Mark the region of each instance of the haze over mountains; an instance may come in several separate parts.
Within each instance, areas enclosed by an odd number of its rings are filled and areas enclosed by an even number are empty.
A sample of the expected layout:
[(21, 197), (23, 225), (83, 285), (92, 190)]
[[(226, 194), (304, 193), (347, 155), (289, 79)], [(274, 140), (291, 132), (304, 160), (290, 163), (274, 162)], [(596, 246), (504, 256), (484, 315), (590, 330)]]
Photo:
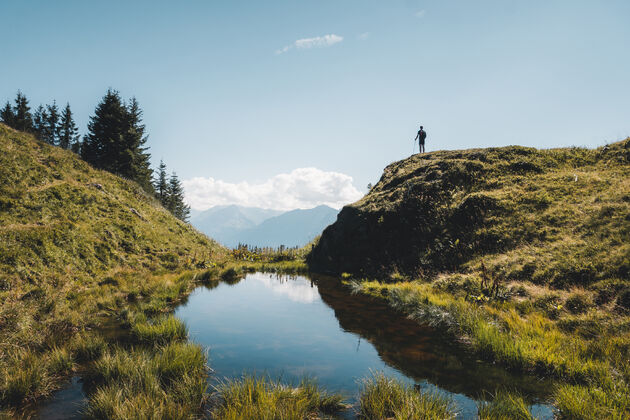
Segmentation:
[(278, 247), (282, 245), (289, 247), (303, 246), (320, 234), (326, 227), (334, 222), (339, 211), (324, 205), (304, 210), (300, 209), (284, 212), (283, 211), (233, 205), (216, 206), (204, 211), (192, 211), (190, 223), (204, 233), (228, 247), (236, 247), (239, 243), (262, 247)]

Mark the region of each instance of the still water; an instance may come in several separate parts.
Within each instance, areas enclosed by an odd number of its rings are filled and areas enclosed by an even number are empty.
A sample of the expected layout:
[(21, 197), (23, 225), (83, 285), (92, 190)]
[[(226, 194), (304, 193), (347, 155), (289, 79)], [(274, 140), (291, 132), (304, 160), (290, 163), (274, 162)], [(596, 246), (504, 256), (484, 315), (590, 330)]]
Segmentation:
[(212, 288), (198, 288), (175, 312), (188, 325), (191, 339), (209, 349), (210, 365), (214, 371), (213, 378), (237, 377), (244, 373), (265, 374), (288, 381), (297, 381), (304, 376), (315, 377), (319, 384), (332, 391), (341, 391), (351, 399), (357, 397), (358, 381), (376, 371), (414, 383), (423, 388), (449, 394), (457, 405), (461, 418), (474, 418), (476, 414), (475, 400), (489, 397), (488, 393), (500, 388), (520, 391), (526, 395), (537, 418), (552, 418), (552, 411), (543, 402), (549, 395), (551, 384), (529, 376), (511, 374), (500, 368), (478, 360), (453, 339), (429, 327), (420, 325), (395, 313), (383, 302), (362, 295), (352, 295), (334, 279), (324, 277), (284, 276), (262, 273), (254, 273), (233, 284), (221, 283)]
[[(351, 295), (336, 279), (320, 276), (288, 276), (253, 272), (240, 281), (224, 282), (196, 289), (176, 310), (176, 315), (188, 325), (191, 339), (207, 348), (212, 369), (211, 382), (227, 377), (238, 377), (245, 373), (265, 374), (289, 382), (297, 382), (306, 375), (314, 379), (327, 390), (343, 392), (350, 402), (356, 401), (360, 379), (378, 371), (416, 385), (423, 389), (447, 394), (452, 398), (462, 419), (476, 418), (476, 401), (487, 398), (498, 389), (516, 390), (523, 393), (537, 419), (554, 418), (550, 406), (546, 404), (553, 384), (533, 377), (510, 373), (496, 366), (478, 360), (459, 343), (439, 331), (407, 319), (389, 308), (384, 302), (360, 295)], [(80, 377), (75, 377), (67, 386), (36, 407), (34, 417), (49, 419), (80, 418), (87, 401)]]

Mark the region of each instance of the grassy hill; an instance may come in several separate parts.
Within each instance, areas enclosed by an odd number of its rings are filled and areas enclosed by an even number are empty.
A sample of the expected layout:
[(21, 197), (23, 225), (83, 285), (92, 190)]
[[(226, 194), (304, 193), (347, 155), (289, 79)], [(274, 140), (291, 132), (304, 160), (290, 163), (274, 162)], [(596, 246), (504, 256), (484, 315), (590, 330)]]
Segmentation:
[[(228, 251), (190, 226), (176, 219), (136, 184), (106, 172), (94, 169), (71, 152), (47, 145), (27, 134), (21, 133), (0, 124), (0, 407), (7, 404), (20, 405), (50, 392), (82, 356), (81, 337), (109, 315), (116, 314), (133, 302), (140, 302), (146, 313), (163, 311), (168, 303), (175, 301), (193, 287), (191, 277), (184, 270), (203, 268), (225, 258)], [(71, 363), (61, 370), (59, 357)]]
[(411, 157), (387, 166), (379, 182), (363, 199), (342, 209), (336, 222), (327, 228), (306, 260), (313, 270), (340, 274), (347, 279), (374, 279), (353, 282), (356, 290), (386, 299), (394, 306), (418, 320), (442, 326), (465, 338), (484, 357), (493, 359), (513, 369), (532, 371), (564, 380), (564, 384), (557, 389), (555, 403), (563, 418), (626, 418), (630, 413), (630, 364), (627, 356), (630, 352), (630, 138), (598, 149), (569, 148), (542, 150), (514, 146), (498, 148), (435, 152)]

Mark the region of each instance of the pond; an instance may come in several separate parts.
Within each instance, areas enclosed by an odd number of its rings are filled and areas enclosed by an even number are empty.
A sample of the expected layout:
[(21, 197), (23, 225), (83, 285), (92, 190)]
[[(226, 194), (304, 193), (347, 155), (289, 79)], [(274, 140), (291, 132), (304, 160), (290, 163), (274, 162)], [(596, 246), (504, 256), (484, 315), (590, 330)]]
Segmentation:
[[(356, 400), (360, 380), (378, 371), (416, 385), (423, 389), (445, 393), (452, 398), (457, 407), (460, 419), (476, 418), (476, 401), (487, 398), (499, 388), (522, 392), (537, 419), (553, 418), (551, 407), (544, 402), (550, 397), (552, 383), (532, 376), (511, 373), (499, 367), (479, 360), (452, 337), (430, 327), (416, 323), (395, 312), (382, 301), (361, 295), (353, 295), (335, 279), (323, 276), (291, 276), (262, 273), (250, 273), (243, 279), (199, 287), (175, 310), (175, 314), (187, 324), (191, 340), (208, 349), (209, 363), (212, 368), (211, 383), (226, 378), (240, 377), (243, 373), (264, 375), (296, 383), (305, 376), (313, 378), (327, 390), (342, 392), (351, 402)], [(42, 418), (67, 418), (79, 416), (85, 400), (80, 379), (75, 377), (68, 385), (39, 406), (36, 414)]]
[(451, 337), (401, 316), (382, 302), (366, 296), (350, 294), (336, 279), (320, 276), (288, 276), (253, 272), (234, 284), (220, 283), (214, 288), (197, 288), (175, 312), (187, 324), (192, 339), (209, 349), (210, 365), (214, 371), (213, 378), (237, 377), (244, 373), (266, 374), (272, 377), (295, 382), (305, 376), (313, 377), (327, 390), (340, 391), (350, 398), (356, 397), (359, 380), (376, 371), (416, 384), (422, 388), (444, 392), (453, 397), (462, 418), (476, 417), (476, 401), (499, 388), (519, 391), (526, 395), (537, 418), (553, 418), (550, 407), (543, 403), (551, 390), (551, 383), (533, 377), (510, 373), (496, 366), (479, 361)]

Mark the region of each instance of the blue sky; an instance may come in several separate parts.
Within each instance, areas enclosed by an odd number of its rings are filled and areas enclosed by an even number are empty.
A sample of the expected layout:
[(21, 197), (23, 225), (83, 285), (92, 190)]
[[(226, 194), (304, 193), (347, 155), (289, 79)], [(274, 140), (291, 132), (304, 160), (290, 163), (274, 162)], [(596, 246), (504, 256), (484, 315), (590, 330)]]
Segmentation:
[(427, 150), (452, 149), (518, 144), (541, 147), (576, 145), (594, 147), (630, 136), (630, 53), (630, 1), (375, 1), (365, 0), (297, 1), (196, 1), (174, 2), (146, 1), (1, 1), (0, 6), (0, 100), (12, 99), (20, 88), (35, 106), (55, 99), (62, 104), (69, 100), (84, 133), (89, 116), (109, 86), (119, 90), (123, 97), (136, 96), (144, 112), (154, 164), (161, 158), (187, 182), (186, 186), (197, 207), (232, 202), (254, 205), (279, 199), (278, 209), (354, 199), (368, 182), (377, 182), (385, 165), (410, 155), (417, 126), (422, 123), (428, 131)]

